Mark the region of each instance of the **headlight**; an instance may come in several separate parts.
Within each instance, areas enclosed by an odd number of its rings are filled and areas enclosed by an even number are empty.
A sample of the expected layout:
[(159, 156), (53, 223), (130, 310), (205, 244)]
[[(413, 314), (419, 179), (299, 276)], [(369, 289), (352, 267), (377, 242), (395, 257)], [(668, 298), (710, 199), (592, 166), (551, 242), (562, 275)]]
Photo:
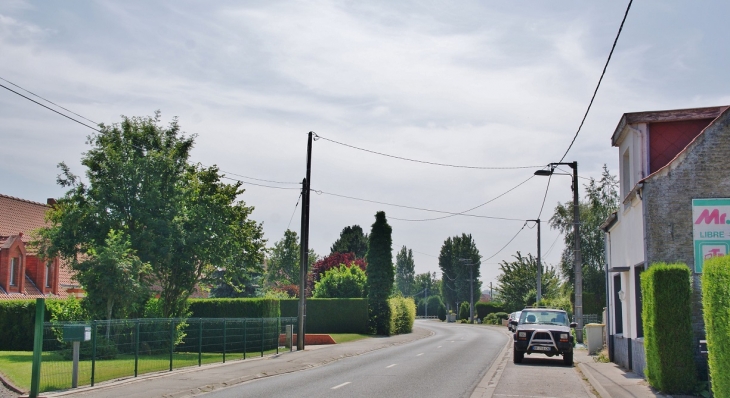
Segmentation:
[(518, 335), (518, 337), (523, 338), (527, 337), (526, 336), (526, 332), (519, 332)]
[(568, 341), (568, 334), (566, 333), (561, 333), (560, 336), (560, 341)]

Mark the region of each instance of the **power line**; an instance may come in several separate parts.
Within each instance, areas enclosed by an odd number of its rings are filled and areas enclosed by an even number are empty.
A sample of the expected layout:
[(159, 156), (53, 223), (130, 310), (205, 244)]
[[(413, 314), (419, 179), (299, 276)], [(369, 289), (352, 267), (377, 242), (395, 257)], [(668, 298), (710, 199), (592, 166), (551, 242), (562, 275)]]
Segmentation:
[(296, 212), (296, 210), (299, 204), (299, 202), (302, 196), (301, 192), (300, 194), (295, 205), (295, 207), (290, 219), (289, 223), (287, 227), (287, 230), (289, 230), (291, 223)]
[(273, 186), (262, 184), (254, 183), (226, 176), (221, 176), (221, 178), (227, 179), (239, 182), (243, 184), (256, 186), (270, 188), (274, 189), (291, 190), (299, 190), (302, 188), (296, 187), (281, 187)]
[(557, 236), (546, 253), (543, 254), (543, 257), (547, 257), (553, 248), (556, 243), (558, 239), (559, 237), (560, 239), (561, 234), (558, 234)]
[(97, 132), (101, 132), (100, 130), (94, 127), (88, 125), (80, 121), (62, 113), (43, 104), (16, 91), (11, 89), (4, 85), (0, 84), (0, 88), (1, 87), (16, 94), (45, 108), (62, 116)]
[(488, 258), (484, 259), (485, 262), (491, 259), (496, 256), (502, 251), (517, 237), (527, 224), (526, 220), (525, 222), (515, 235), (501, 248), (494, 254)]
[(222, 170), (220, 170), (221, 172), (243, 178), (258, 181), (274, 183), (278, 184), (299, 185), (302, 183), (300, 182), (285, 182), (270, 180), (251, 177)]
[(532, 175), (525, 180), (501, 194), (483, 203), (469, 209), (453, 214), (440, 217), (431, 218), (423, 219), (411, 219), (392, 217), (388, 218), (401, 221), (414, 222), (418, 222), (438, 220), (456, 216), (457, 215), (464, 215), (468, 212), (476, 209), (490, 203), (512, 191), (525, 183), (534, 177), (534, 175)]
[(0, 79), (30, 94), (56, 106), (79, 117), (84, 119), (96, 125), (100, 124), (83, 116), (68, 109), (49, 100), (24, 88), (4, 78), (0, 77)]
[(546, 188), (541, 207), (537, 218), (539, 220), (543, 211), (547, 196), (549, 189), (552, 176), (552, 174), (549, 175), (551, 176), (549, 176)]
[(470, 217), (492, 219), (514, 221), (524, 221), (524, 219), (509, 218), (501, 217), (495, 217), (478, 215), (466, 214), (461, 214), (452, 212), (430, 209), (398, 204), (389, 203), (343, 195), (317, 190), (312, 189), (312, 191), (316, 193), (359, 201), (372, 203), (416, 210), (438, 213), (447, 214), (460, 215)]
[(558, 163), (563, 162), (563, 161), (572, 147), (576, 139), (582, 128), (596, 96), (610, 61), (628, 14), (633, 1), (634, 0), (630, 0), (626, 9), (625, 13), (614, 41), (600, 77), (591, 99), (585, 113), (579, 126), (569, 146), (564, 154)]
[(447, 167), (472, 169), (491, 170), (501, 170), (520, 169), (542, 167), (540, 166), (524, 166), (502, 167), (472, 166), (448, 164), (414, 159), (388, 154), (367, 149), (344, 143), (323, 137), (315, 134), (315, 139), (321, 139), (343, 146), (362, 151), (378, 155), (411, 162)]

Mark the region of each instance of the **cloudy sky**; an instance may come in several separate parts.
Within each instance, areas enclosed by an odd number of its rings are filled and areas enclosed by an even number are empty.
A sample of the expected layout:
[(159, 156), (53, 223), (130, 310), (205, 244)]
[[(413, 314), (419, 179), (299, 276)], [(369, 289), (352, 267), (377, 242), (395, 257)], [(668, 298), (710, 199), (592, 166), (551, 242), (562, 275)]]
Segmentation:
[[(349, 199), (329, 194), (456, 213), (487, 202), (529, 178), (536, 169), (561, 159), (580, 124), (626, 9), (627, 1), (596, 2), (574, 1), (413, 1), (332, 2), (326, 1), (230, 1), (206, 2), (90, 1), (56, 2), (6, 0), (0, 2), (0, 77), (99, 123), (120, 122), (120, 116), (146, 116), (159, 109), (166, 124), (175, 115), (186, 133), (198, 135), (192, 161), (218, 166), (228, 174), (273, 181), (241, 180), (289, 189), (277, 189), (247, 184), (241, 199), (256, 207), (253, 217), (262, 223), (270, 244), (284, 236), (300, 194), (295, 183), (304, 178), (307, 132), (313, 131), (323, 138), (313, 146), (312, 188), (323, 193), (312, 196), (310, 246), (325, 255), (343, 227), (357, 223), (368, 231), (377, 210), (385, 210), (393, 229), (394, 250), (404, 245), (414, 250), (417, 272), (438, 271), (437, 255), (446, 237), (471, 232), (482, 255), (481, 279), (486, 287), (497, 278), (500, 262), (519, 252), (536, 254), (536, 229), (522, 228), (525, 219), (548, 219), (558, 201), (571, 201), (570, 177), (553, 176), (542, 215), (540, 210), (548, 179), (535, 176), (507, 194), (469, 213), (493, 218), (459, 216), (427, 221), (404, 221), (439, 218), (442, 214)], [(618, 155), (609, 140), (622, 113), (730, 104), (727, 73), (730, 3), (645, 0), (634, 3), (593, 107), (565, 161), (578, 161), (580, 177), (598, 177), (604, 163), (616, 174)], [(58, 163), (65, 160), (78, 175), (84, 172), (79, 163), (90, 130), (3, 89), (0, 93), (0, 155), (3, 164), (0, 193), (41, 202), (64, 193), (55, 181)], [(556, 264), (564, 244), (556, 232), (543, 225), (543, 254), (547, 264)], [(325, 139), (392, 155), (439, 163), (512, 169), (463, 169), (407, 162), (341, 146)], [(299, 207), (290, 228), (299, 231)]]

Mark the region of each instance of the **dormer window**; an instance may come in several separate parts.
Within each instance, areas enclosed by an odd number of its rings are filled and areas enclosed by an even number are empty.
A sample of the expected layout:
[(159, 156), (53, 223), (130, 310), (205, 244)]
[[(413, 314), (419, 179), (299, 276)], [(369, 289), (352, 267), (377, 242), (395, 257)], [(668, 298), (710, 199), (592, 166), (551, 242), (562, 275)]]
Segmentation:
[(18, 283), (19, 265), (19, 258), (15, 257), (14, 257), (10, 259), (10, 285), (15, 287)]
[(45, 278), (45, 287), (50, 288), (52, 285), (52, 275), (53, 277), (52, 268), (52, 261), (51, 263), (50, 261), (46, 263)]

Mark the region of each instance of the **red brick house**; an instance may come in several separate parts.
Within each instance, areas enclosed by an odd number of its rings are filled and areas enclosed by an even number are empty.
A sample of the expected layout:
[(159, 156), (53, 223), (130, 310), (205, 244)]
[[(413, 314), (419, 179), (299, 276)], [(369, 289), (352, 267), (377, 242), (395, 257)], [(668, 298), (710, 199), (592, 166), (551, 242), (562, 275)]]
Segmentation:
[(41, 259), (29, 244), (32, 232), (46, 225), (45, 214), (49, 208), (49, 204), (34, 202), (0, 194), (0, 299), (17, 299), (47, 297), (58, 297), (63, 298), (69, 295), (78, 295), (82, 293), (80, 285), (71, 278), (71, 270), (57, 258), (46, 260)]

